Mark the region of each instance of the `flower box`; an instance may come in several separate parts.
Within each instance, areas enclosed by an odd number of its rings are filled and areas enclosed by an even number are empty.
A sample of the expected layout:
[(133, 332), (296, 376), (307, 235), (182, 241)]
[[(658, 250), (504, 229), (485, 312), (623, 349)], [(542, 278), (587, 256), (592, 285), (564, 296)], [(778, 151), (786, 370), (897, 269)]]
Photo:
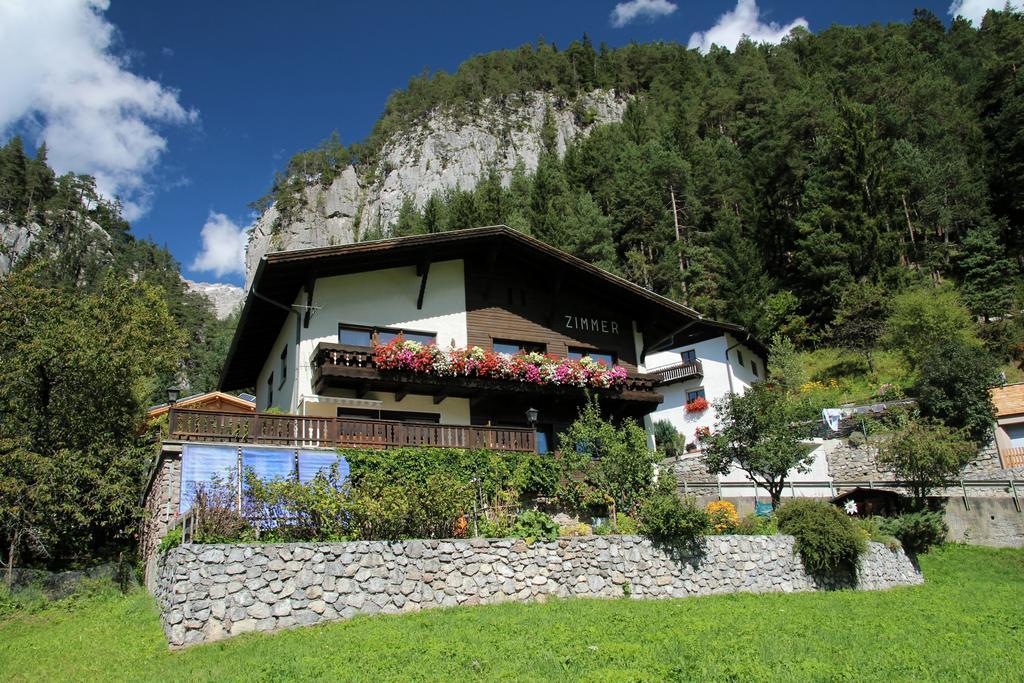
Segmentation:
[(447, 377), (474, 377), (516, 381), (531, 384), (603, 389), (616, 389), (626, 385), (627, 371), (621, 366), (610, 366), (588, 357), (576, 360), (533, 352), (522, 352), (512, 355), (492, 352), (476, 347), (443, 349), (434, 344), (426, 345), (399, 337), (385, 344), (375, 346), (374, 361), (380, 370), (398, 370)]
[(697, 413), (702, 412), (708, 409), (709, 405), (708, 401), (703, 397), (699, 397), (685, 404), (685, 409), (687, 413)]

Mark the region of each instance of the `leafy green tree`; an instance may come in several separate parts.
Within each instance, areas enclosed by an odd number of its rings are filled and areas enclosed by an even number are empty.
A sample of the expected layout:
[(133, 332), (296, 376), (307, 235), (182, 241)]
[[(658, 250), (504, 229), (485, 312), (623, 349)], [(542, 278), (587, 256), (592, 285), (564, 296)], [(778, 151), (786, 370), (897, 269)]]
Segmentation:
[(807, 371), (794, 343), (788, 338), (777, 334), (772, 339), (768, 357), (768, 369), (769, 379), (780, 387), (782, 391), (792, 395), (799, 391), (800, 387), (808, 381)]
[(873, 352), (884, 331), (890, 298), (882, 286), (865, 282), (861, 282), (850, 287), (843, 293), (829, 329), (829, 335), (834, 345), (863, 355), (867, 363), (869, 372), (873, 372)]
[(898, 295), (892, 300), (890, 314), (886, 320), (882, 341), (884, 345), (901, 353), (915, 370), (921, 368), (937, 342), (941, 340), (957, 340), (966, 348), (976, 348), (981, 352), (981, 343), (976, 334), (972, 316), (957, 292), (950, 287), (921, 287), (909, 290)]
[(726, 474), (735, 467), (747, 473), (754, 482), (768, 491), (774, 508), (778, 507), (788, 473), (792, 470), (807, 471), (813, 460), (809, 449), (801, 443), (799, 428), (794, 423), (794, 410), (785, 392), (768, 382), (755, 383), (744, 395), (731, 394), (714, 402), (717, 415), (717, 423), (714, 431), (700, 439), (703, 462), (711, 474)]
[[(568, 496), (574, 504), (590, 505), (605, 502), (613, 503), (617, 512), (631, 512), (650, 491), (654, 481), (655, 466), (659, 458), (658, 452), (648, 448), (646, 431), (633, 421), (625, 421), (618, 425), (603, 418), (597, 402), (594, 398), (583, 406), (577, 419), (560, 436), (564, 478), (572, 490)], [(580, 472), (584, 474), (584, 480), (579, 480)]]
[(158, 374), (175, 366), (183, 351), (183, 340), (157, 290), (143, 284), (110, 280), (96, 294), (81, 294), (38, 286), (31, 270), (13, 275), (0, 283), (0, 438), (5, 453), (0, 459), (0, 510), (7, 511), (0, 540), (9, 558), (27, 550), (30, 557), (58, 565), (84, 561), (128, 544), (138, 522), (140, 485), (151, 455), (149, 447), (139, 441), (145, 404)]
[(877, 459), (880, 466), (894, 472), (898, 479), (907, 482), (917, 506), (922, 507), (927, 496), (934, 490), (956, 479), (962, 470), (977, 454), (976, 446), (955, 430), (936, 422), (924, 420), (909, 420), (904, 426), (889, 438), (882, 441)]
[(978, 445), (985, 445), (991, 436), (995, 413), (989, 390), (997, 384), (997, 365), (984, 348), (950, 337), (932, 343), (923, 357), (912, 392), (917, 398), (921, 414), (926, 417), (936, 419), (952, 429), (961, 430)]

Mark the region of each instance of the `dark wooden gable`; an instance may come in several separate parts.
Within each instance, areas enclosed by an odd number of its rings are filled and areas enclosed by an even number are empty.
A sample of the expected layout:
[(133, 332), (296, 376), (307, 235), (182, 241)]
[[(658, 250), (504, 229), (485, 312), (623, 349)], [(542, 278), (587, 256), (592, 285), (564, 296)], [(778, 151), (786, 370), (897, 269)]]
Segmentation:
[(465, 267), (468, 343), (489, 350), (495, 340), (525, 342), (543, 344), (548, 353), (564, 357), (571, 348), (610, 352), (628, 369), (636, 368), (636, 351), (633, 333), (633, 315), (631, 311), (575, 277), (576, 273), (568, 270), (558, 271), (518, 254), (510, 254), (492, 264), (486, 259), (467, 259)]

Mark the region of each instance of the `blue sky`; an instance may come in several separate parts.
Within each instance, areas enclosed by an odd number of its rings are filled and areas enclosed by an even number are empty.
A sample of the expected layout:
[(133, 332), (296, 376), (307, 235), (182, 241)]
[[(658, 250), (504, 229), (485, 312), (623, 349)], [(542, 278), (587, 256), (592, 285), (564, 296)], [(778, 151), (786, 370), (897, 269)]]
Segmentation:
[[(716, 0), (703, 2), (636, 0), (630, 3), (600, 0), (489, 2), (480, 1), (357, 3), (313, 2), (131, 2), (119, 0), (0, 0), (0, 92), (8, 93), (0, 104), (0, 131), (5, 139), (18, 131), (30, 146), (45, 138), (58, 169), (98, 173), (104, 191), (124, 197), (136, 234), (167, 244), (189, 278), (241, 283), (242, 275), (222, 268), (204, 272), (190, 268), (203, 246), (200, 230), (209, 222), (220, 223), (222, 240), (253, 220), (247, 205), (267, 191), (274, 174), (294, 152), (313, 146), (336, 129), (345, 143), (360, 140), (370, 131), (389, 94), (425, 68), (451, 70), (471, 55), (535, 42), (540, 35), (562, 47), (587, 32), (596, 46), (660, 40), (688, 43), (696, 31), (729, 41), (739, 25), (763, 30), (769, 39), (802, 18), (814, 32), (835, 23), (852, 24), (909, 20), (914, 7), (926, 7), (948, 22), (950, 1), (903, 0)], [(1003, 1), (965, 0), (961, 11), (965, 16)], [(614, 16), (616, 4), (627, 5)]]

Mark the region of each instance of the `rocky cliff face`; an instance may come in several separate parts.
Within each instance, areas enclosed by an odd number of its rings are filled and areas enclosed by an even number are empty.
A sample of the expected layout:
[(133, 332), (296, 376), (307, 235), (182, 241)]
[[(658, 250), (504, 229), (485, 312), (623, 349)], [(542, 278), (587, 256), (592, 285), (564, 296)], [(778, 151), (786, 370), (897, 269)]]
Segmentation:
[(230, 316), (243, 300), (246, 292), (240, 287), (224, 283), (216, 283), (194, 282), (183, 278), (184, 282), (190, 291), (200, 293), (210, 300), (217, 318), (223, 320)]
[[(506, 183), (520, 164), (528, 174), (536, 169), (542, 148), (541, 134), (546, 112), (550, 110), (555, 123), (557, 152), (561, 155), (574, 138), (589, 133), (594, 126), (622, 120), (629, 99), (613, 92), (594, 91), (569, 102), (539, 92), (528, 97), (526, 103), (513, 107), (485, 100), (472, 115), (437, 112), (425, 118), (415, 129), (386, 142), (372, 171), (361, 174), (349, 166), (328, 188), (313, 185), (306, 190), (306, 207), (297, 218), (286, 225), (279, 225), (277, 209), (272, 205), (254, 225), (246, 252), (247, 288), (261, 258), (266, 252), (350, 243), (377, 226), (386, 228), (395, 222), (406, 196), (420, 209), (434, 193), (454, 188), (471, 189), (494, 166)], [(586, 112), (585, 121), (578, 120), (577, 112)]]
[(8, 223), (0, 223), (0, 277), (7, 275), (17, 261), (33, 247), (38, 253), (53, 259), (70, 248), (84, 253), (91, 252), (102, 259), (111, 257), (113, 245), (110, 235), (96, 222), (86, 218), (80, 219), (80, 225), (67, 227), (45, 228), (36, 222), (23, 225)]
[(39, 225), (34, 223), (27, 225), (0, 224), (0, 277), (5, 276), (13, 267), (15, 261), (26, 251), (41, 229)]

